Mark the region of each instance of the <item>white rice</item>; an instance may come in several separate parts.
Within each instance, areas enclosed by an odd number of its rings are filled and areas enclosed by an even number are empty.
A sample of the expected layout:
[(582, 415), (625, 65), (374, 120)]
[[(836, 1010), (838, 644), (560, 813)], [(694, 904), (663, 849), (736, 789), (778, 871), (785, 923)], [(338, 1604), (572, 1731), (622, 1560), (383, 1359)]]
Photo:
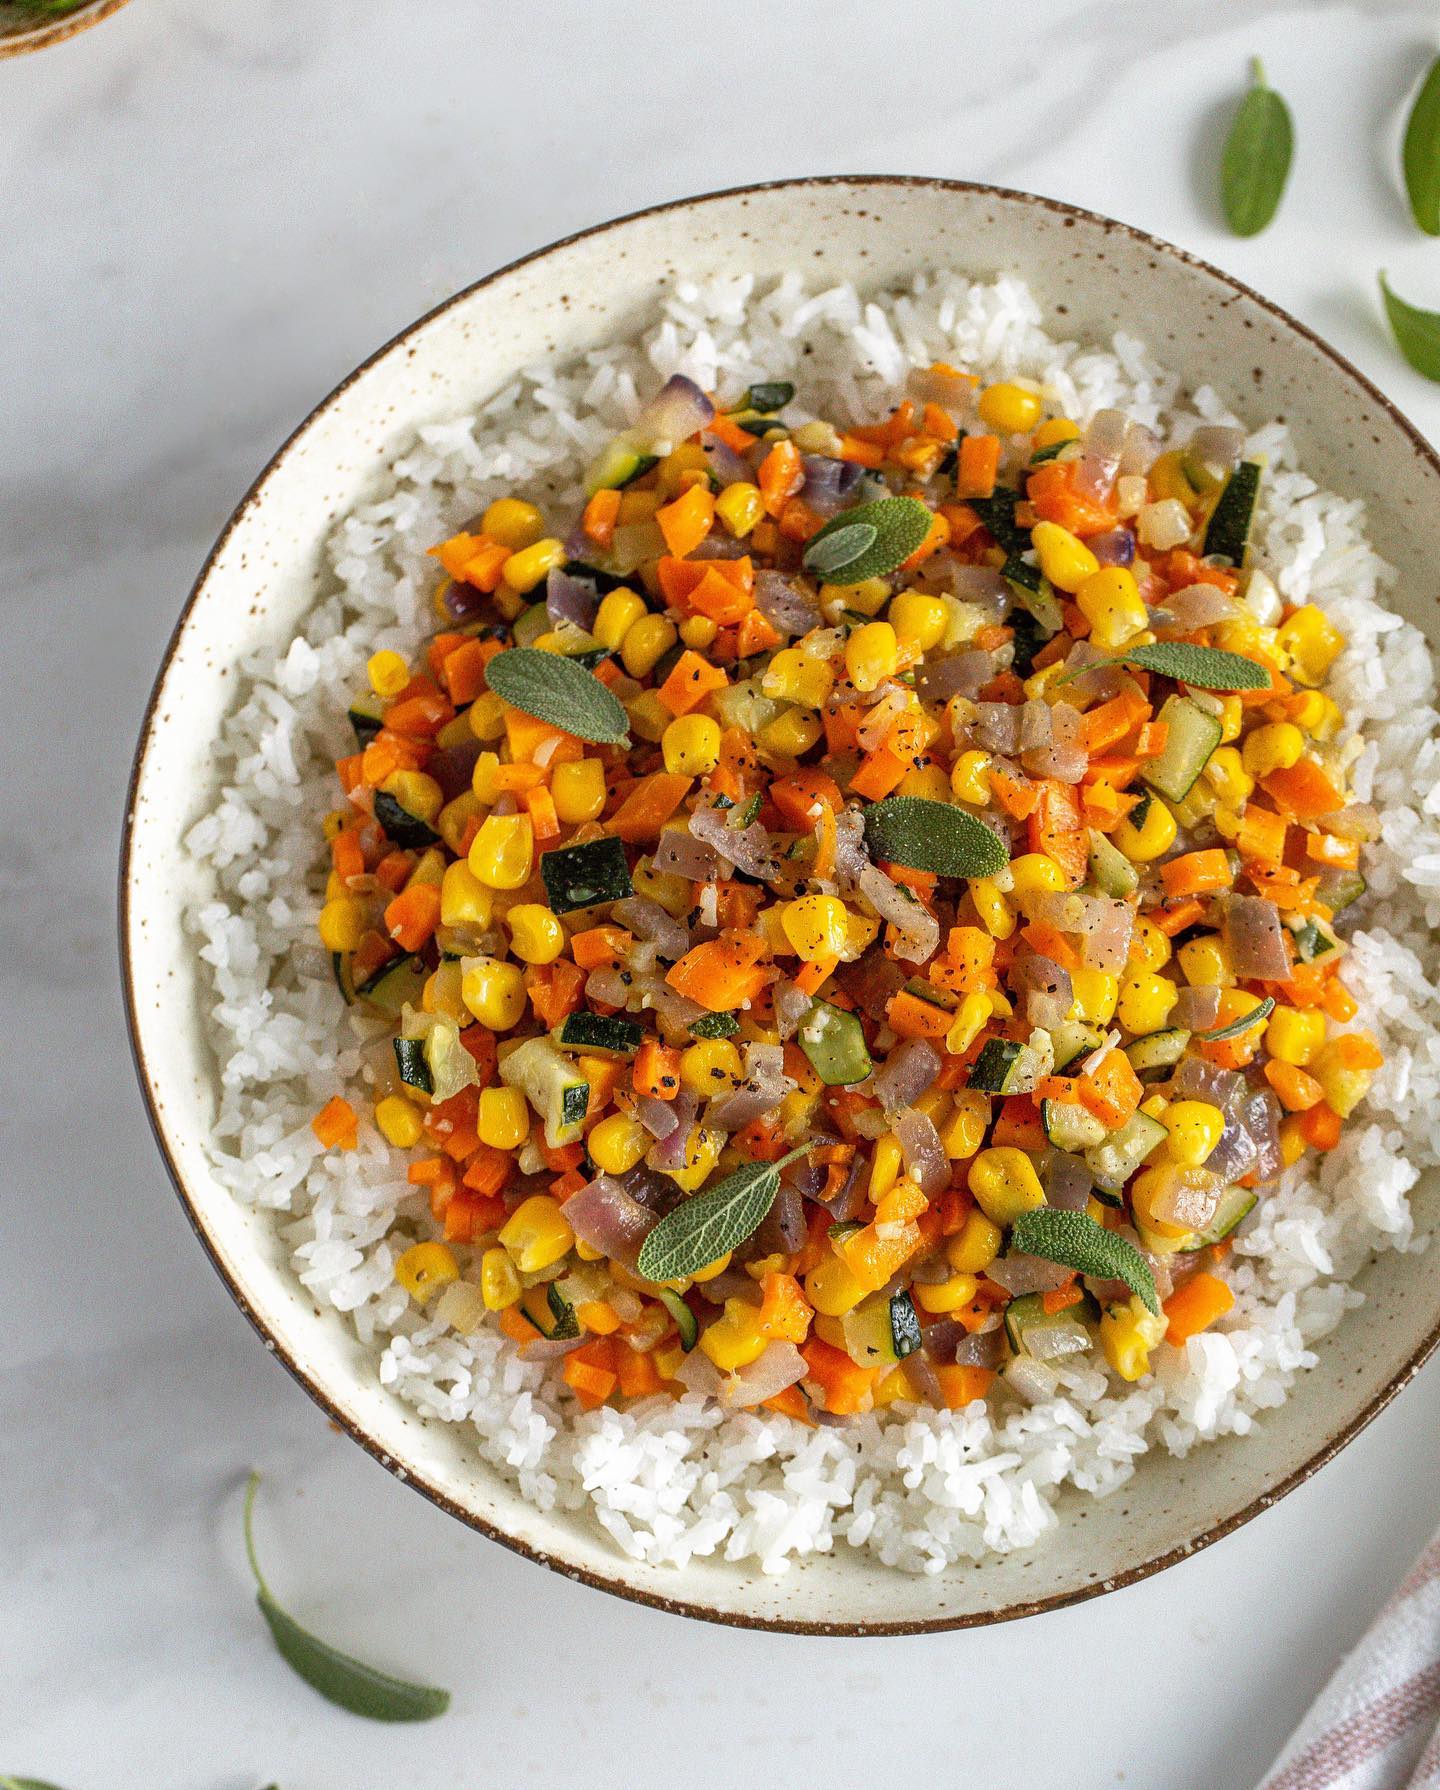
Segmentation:
[(562, 1507), (600, 1524), (627, 1555), (661, 1564), (717, 1552), (780, 1573), (792, 1559), (842, 1542), (912, 1572), (1032, 1544), (1055, 1524), (1061, 1487), (1105, 1496), (1127, 1480), (1150, 1445), (1184, 1455), (1196, 1442), (1249, 1429), (1316, 1360), (1314, 1345), (1363, 1296), (1347, 1283), (1373, 1250), (1418, 1248), (1406, 1195), (1422, 1167), (1440, 1160), (1440, 1002), (1433, 930), (1440, 919), (1440, 757), (1432, 664), (1422, 636), (1379, 602), (1393, 575), (1365, 541), (1363, 506), (1321, 491), (1296, 467), (1284, 427), (1258, 430), (1247, 450), (1269, 458), (1257, 553), (1288, 599), (1320, 603), (1349, 638), (1332, 686), (1357, 734), (1356, 794), (1378, 805), (1384, 825), (1345, 976), (1387, 1055), (1368, 1102), (1332, 1155), (1309, 1159), (1264, 1200), (1229, 1264), (1238, 1304), (1223, 1325), (1177, 1349), (1160, 1348), (1154, 1378), (1131, 1388), (1086, 1363), (1062, 1371), (1063, 1396), (1037, 1408), (947, 1412), (903, 1406), (837, 1430), (707, 1408), (694, 1396), (581, 1413), (566, 1389), (489, 1330), (464, 1339), (423, 1318), (392, 1279), (395, 1256), (430, 1225), (425, 1204), (368, 1121), (354, 1154), (321, 1152), (309, 1120), (336, 1088), (360, 1082), (367, 1022), (341, 1010), (316, 940), (319, 818), (334, 803), (333, 758), (351, 748), (345, 705), (378, 646), (411, 652), (430, 627), (434, 564), (423, 552), (497, 495), (519, 488), (575, 504), (580, 467), (665, 375), (683, 370), (705, 387), (793, 377), (813, 412), (869, 420), (895, 403), (908, 367), (942, 358), (989, 377), (1018, 375), (1040, 382), (1057, 408), (1079, 419), (1111, 404), (1167, 430), (1233, 418), (1209, 389), (1185, 399), (1137, 340), (1118, 333), (1108, 350), (1052, 341), (1029, 291), (1012, 279), (981, 286), (944, 272), (869, 301), (848, 285), (811, 293), (792, 275), (765, 293), (749, 277), (672, 287), (646, 335), (563, 368), (529, 368), (474, 415), (428, 425), (329, 542), (334, 587), (284, 654), (247, 662), (248, 692), (216, 747), (220, 797), (188, 833), (188, 850), (208, 868), (214, 892), (188, 918), (215, 988), (210, 1017), (221, 1091), (212, 1149), (217, 1170), (239, 1199), (272, 1210), (297, 1274), (317, 1300), (349, 1315), (384, 1384), (426, 1416), (468, 1426), (476, 1448), (541, 1508)]

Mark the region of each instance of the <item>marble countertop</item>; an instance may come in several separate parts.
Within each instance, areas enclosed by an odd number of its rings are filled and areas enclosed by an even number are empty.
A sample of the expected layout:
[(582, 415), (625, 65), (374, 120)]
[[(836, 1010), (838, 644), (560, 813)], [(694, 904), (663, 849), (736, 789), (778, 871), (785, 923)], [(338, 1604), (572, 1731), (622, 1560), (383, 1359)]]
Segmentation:
[[(372, 348), (454, 289), (535, 246), (603, 218), (676, 195), (780, 175), (864, 170), (947, 174), (1033, 189), (1125, 218), (1217, 261), (1322, 331), (1436, 437), (1440, 392), (1407, 370), (1385, 338), (1373, 282), (1378, 264), (1416, 301), (1440, 304), (1438, 252), (1408, 224), (1392, 168), (1404, 92), (1436, 47), (1431, 4), (1023, 0), (1007, 5), (736, 0), (714, 12), (635, 5), (418, 6), (397, 0), (136, 0), (92, 33), (0, 68), (0, 206), (5, 332), (0, 378), (0, 582), (10, 622), (0, 853), (6, 1055), (0, 1215), (0, 1768), (83, 1790), (123, 1783), (153, 1790), (341, 1790), (401, 1783), (443, 1790), (549, 1768), (596, 1790), (679, 1769), (688, 1783), (876, 1781), (896, 1761), (1005, 1788), (1027, 1781), (1217, 1790), (1250, 1785), (1435, 1523), (1436, 1365), (1332, 1465), (1261, 1520), (1161, 1577), (1079, 1608), (990, 1631), (886, 1642), (801, 1640), (692, 1625), (583, 1590), (471, 1535), (392, 1480), (327, 1423), (258, 1344), (196, 1246), (165, 1181), (133, 1086), (118, 997), (112, 897), (123, 786), (145, 696), (184, 593), (236, 499), (299, 417)], [(425, 1730), (376, 1728), (324, 1705), (279, 1662), (257, 1618), (238, 1548), (238, 1487), (252, 1462), (268, 1473), (263, 1524), (275, 1587), (327, 1636), (455, 1690), (453, 1713)], [(1211, 192), (1218, 133), (1256, 51), (1296, 112), (1299, 156), (1280, 222), (1251, 243), (1224, 234)]]

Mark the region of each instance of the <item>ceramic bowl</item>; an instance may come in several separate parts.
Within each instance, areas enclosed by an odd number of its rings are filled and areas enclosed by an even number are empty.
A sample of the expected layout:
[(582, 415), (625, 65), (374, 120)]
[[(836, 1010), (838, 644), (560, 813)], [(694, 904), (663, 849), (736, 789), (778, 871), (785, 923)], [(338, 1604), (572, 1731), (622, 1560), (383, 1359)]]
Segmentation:
[(89, 28), (118, 10), (128, 0), (86, 0), (85, 4), (61, 14), (27, 12), (23, 6), (0, 2), (0, 58), (19, 55), (56, 44)]
[[(1280, 414), (1293, 426), (1305, 464), (1325, 486), (1365, 499), (1379, 549), (1400, 568), (1399, 607), (1435, 639), (1434, 568), (1440, 565), (1440, 461), (1386, 399), (1312, 333), (1219, 271), (1126, 226), (1033, 196), (926, 179), (843, 178), (784, 183), (679, 202), (598, 227), (530, 256), (451, 299), (375, 355), (319, 406), (284, 446), (236, 511), (206, 564), (175, 631), (144, 723), (126, 832), (122, 892), (124, 977), (136, 1059), (158, 1142), (192, 1224), (243, 1312), (320, 1405), (383, 1464), (472, 1527), (564, 1573), (640, 1602), (732, 1623), (823, 1633), (884, 1634), (984, 1623), (1058, 1606), (1138, 1579), (1213, 1541), (1277, 1500), (1334, 1454), (1412, 1377), (1440, 1336), (1440, 1282), (1427, 1255), (1387, 1256), (1362, 1277), (1367, 1300), (1319, 1345), (1320, 1363), (1249, 1438), (1207, 1445), (1183, 1462), (1157, 1453), (1110, 1499), (1062, 1502), (1063, 1524), (1035, 1549), (925, 1578), (905, 1576), (843, 1547), (775, 1579), (715, 1560), (662, 1570), (624, 1560), (597, 1528), (564, 1513), (540, 1514), (472, 1451), (461, 1428), (428, 1422), (383, 1390), (344, 1318), (318, 1310), (289, 1270), (267, 1219), (240, 1206), (211, 1175), (203, 1146), (215, 1103), (215, 1068), (202, 1031), (203, 975), (179, 918), (196, 876), (180, 849), (185, 829), (211, 804), (210, 743), (238, 692), (234, 666), (249, 652), (283, 646), (321, 585), (321, 542), (420, 422), (465, 411), (503, 384), (515, 367), (628, 334), (645, 320), (662, 278), (749, 269), (765, 280), (796, 268), (809, 280), (885, 284), (937, 263), (979, 274), (1018, 273), (1036, 289), (1055, 333), (1104, 341), (1118, 325), (1140, 336), (1190, 383), (1212, 382), (1255, 422)], [(1435, 1176), (1416, 1195), (1423, 1221), (1440, 1219)]]

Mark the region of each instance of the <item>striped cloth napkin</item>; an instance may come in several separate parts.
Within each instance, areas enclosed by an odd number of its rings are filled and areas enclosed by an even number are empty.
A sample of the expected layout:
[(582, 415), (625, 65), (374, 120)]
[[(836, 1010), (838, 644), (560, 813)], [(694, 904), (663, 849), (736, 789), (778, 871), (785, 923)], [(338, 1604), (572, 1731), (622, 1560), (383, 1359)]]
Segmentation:
[(1258, 1790), (1440, 1790), (1440, 1537), (1438, 1533), (1357, 1647), (1339, 1666)]

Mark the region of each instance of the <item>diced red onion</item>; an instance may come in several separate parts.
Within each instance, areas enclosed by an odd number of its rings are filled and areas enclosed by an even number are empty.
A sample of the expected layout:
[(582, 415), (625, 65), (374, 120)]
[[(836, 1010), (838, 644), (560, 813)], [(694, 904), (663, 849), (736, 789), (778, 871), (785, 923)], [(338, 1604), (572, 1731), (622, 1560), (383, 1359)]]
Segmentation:
[(1224, 933), (1232, 968), (1238, 978), (1286, 982), (1291, 974), (1290, 959), (1278, 908), (1274, 902), (1260, 897), (1233, 896), (1226, 907)]
[(989, 618), (997, 622), (1007, 613), (1014, 601), (1014, 592), (997, 569), (969, 564), (948, 553), (935, 555), (922, 569), (926, 584), (932, 588), (945, 590), (958, 599), (979, 609)]
[(678, 993), (657, 973), (643, 979), (643, 1005), (656, 1013), (661, 1031), (667, 1042), (688, 1044), (693, 1041), (689, 1029), (694, 1022), (704, 1016), (708, 1010)]
[(438, 748), (426, 763), (426, 773), (438, 782), (446, 803), (452, 801), (472, 788), (472, 773), (480, 752), (480, 742), (475, 739), (458, 745)]
[(804, 481), (800, 495), (808, 507), (817, 514), (827, 518), (832, 517), (854, 500), (854, 493), (862, 475), (862, 469), (858, 464), (830, 457), (806, 454), (801, 459)]
[[(817, 1160), (810, 1154), (789, 1162), (781, 1172), (782, 1186), (791, 1187), (800, 1194), (815, 1199), (827, 1183), (828, 1175), (828, 1165)], [(816, 1145), (825, 1140), (812, 1136), (811, 1145)]]
[(696, 1348), (685, 1355), (675, 1372), (675, 1379), (690, 1391), (705, 1397), (719, 1398), (725, 1377), (703, 1350)]
[(1027, 1353), (1034, 1359), (1045, 1362), (1059, 1360), (1071, 1355), (1084, 1352), (1091, 1346), (1088, 1332), (1076, 1327), (1073, 1322), (1067, 1323), (1063, 1314), (1056, 1314), (1052, 1317), (1042, 1316), (1025, 1327), (1025, 1345)]
[(600, 601), (598, 589), (592, 582), (575, 577), (560, 566), (555, 566), (547, 574), (545, 601), (547, 615), (552, 624), (568, 621), (588, 633), (594, 620)]
[(1068, 1283), (1072, 1271), (1043, 1257), (1023, 1254), (1010, 1254), (998, 1257), (989, 1264), (985, 1271), (987, 1277), (1015, 1297), (1035, 1292), (1054, 1291)]
[(733, 1091), (711, 1102), (707, 1114), (707, 1122), (728, 1132), (735, 1133), (772, 1111), (782, 1101), (788, 1083), (783, 1069), (783, 1046), (752, 1041), (745, 1046), (744, 1078)]
[(1364, 803), (1351, 803), (1341, 810), (1325, 817), (1325, 827), (1327, 831), (1340, 837), (1365, 843), (1378, 839), (1380, 832), (1380, 824), (1378, 812), (1372, 805)]
[(745, 540), (736, 538), (722, 531), (712, 529), (691, 551), (689, 557), (696, 560), (732, 560), (744, 557), (750, 552), (750, 546)]
[(653, 868), (658, 872), (700, 882), (718, 878), (721, 868), (720, 856), (713, 846), (681, 827), (667, 827), (662, 830), (652, 860)]
[(911, 1106), (932, 1086), (939, 1075), (942, 1065), (940, 1054), (931, 1042), (921, 1037), (904, 1040), (894, 1048), (876, 1074), (871, 1090), (887, 1113)]
[(906, 1173), (927, 1197), (933, 1199), (950, 1185), (950, 1165), (933, 1121), (923, 1113), (910, 1109), (901, 1112), (895, 1120), (894, 1131), (902, 1150)]
[(953, 413), (968, 406), (975, 392), (977, 383), (974, 377), (952, 368), (948, 369), (937, 364), (912, 369), (907, 376), (906, 388), (910, 395), (921, 402), (930, 402)]
[(626, 977), (626, 973), (611, 965), (602, 965), (591, 971), (586, 979), (585, 992), (588, 998), (619, 1009), (627, 1008), (631, 996), (633, 985)]
[(1086, 544), (1102, 567), (1128, 567), (1133, 564), (1135, 553), (1135, 536), (1128, 527), (1118, 527), (1087, 538)]
[(1187, 454), (1218, 474), (1229, 473), (1238, 463), (1244, 447), (1244, 434), (1239, 428), (1222, 425), (1203, 425), (1195, 430), (1187, 444)]
[(847, 805), (836, 818), (835, 863), (835, 876), (841, 887), (848, 891), (856, 886), (859, 878), (870, 862), (864, 839), (863, 812), (858, 806)]
[(713, 438), (706, 441), (704, 448), (708, 468), (723, 486), (750, 480), (751, 470), (746, 461), (729, 445)]
[(1221, 988), (1209, 986), (1181, 987), (1170, 1015), (1170, 1024), (1193, 1032), (1213, 1029), (1217, 1023), (1221, 996)]
[(1128, 425), (1116, 476), (1133, 476), (1147, 472), (1160, 451), (1160, 440), (1154, 431), (1145, 425), (1133, 421)]
[(570, 1338), (556, 1338), (538, 1337), (520, 1342), (516, 1351), (520, 1359), (532, 1362), (546, 1362), (555, 1360), (567, 1355), (585, 1342), (586, 1336), (582, 1333)]
[(671, 449), (698, 433), (712, 422), (716, 413), (713, 403), (695, 383), (683, 375), (677, 374), (671, 376), (652, 399), (644, 406), (628, 434), (647, 443), (652, 451), (667, 443)]
[(998, 1368), (1007, 1351), (1002, 1329), (997, 1328), (991, 1331), (982, 1333), (968, 1333), (959, 1338), (953, 1353), (956, 1364), (991, 1369)]
[(762, 1257), (774, 1254), (790, 1254), (801, 1249), (807, 1238), (807, 1226), (802, 1195), (790, 1182), (783, 1180), (769, 1211), (754, 1234), (747, 1254), (751, 1257)]
[(1203, 1229), (1213, 1218), (1223, 1186), (1217, 1177), (1204, 1168), (1180, 1168), (1163, 1166), (1154, 1172), (1149, 1200), (1151, 1214), (1161, 1222), (1191, 1231)]
[(1234, 599), (1213, 584), (1197, 582), (1166, 595), (1162, 607), (1153, 612), (1152, 623), (1172, 631), (1187, 632), (1210, 626), (1229, 619), (1238, 613), (1239, 606)]
[(868, 865), (858, 879), (859, 892), (868, 900), (879, 916), (895, 927), (894, 954), (905, 961), (923, 962), (933, 955), (939, 944), (939, 926), (934, 916), (920, 903), (895, 883), (878, 866)]
[(565, 1217), (577, 1237), (591, 1247), (620, 1262), (633, 1272), (642, 1245), (658, 1221), (658, 1215), (637, 1201), (611, 1176), (601, 1175), (576, 1191), (565, 1203)]
[(1036, 1405), (1044, 1403), (1055, 1396), (1059, 1386), (1058, 1376), (1053, 1368), (1028, 1356), (1016, 1356), (1003, 1369), (1003, 1377), (1010, 1388), (1025, 1404)]
[(453, 581), (446, 587), (442, 601), (448, 616), (456, 620), (466, 620), (480, 613), (488, 601), (487, 594), (476, 587), (457, 579)]
[[(724, 1380), (719, 1395), (722, 1403), (733, 1409), (758, 1405), (805, 1378), (810, 1371), (807, 1363), (792, 1341), (777, 1340), (769, 1343), (762, 1355)], [(701, 1352), (691, 1351), (691, 1357)]]
[(1061, 1151), (1051, 1152), (1047, 1176), (1046, 1203), (1055, 1209), (1085, 1211), (1095, 1182), (1088, 1166), (1080, 1157)]
[(1251, 1091), (1240, 1110), (1240, 1119), (1255, 1143), (1257, 1152), (1255, 1170), (1261, 1181), (1272, 1180), (1283, 1171), (1284, 1165), (1280, 1142), (1280, 1108), (1277, 1099), (1268, 1088)]
[(989, 752), (1012, 756), (1019, 750), (1021, 717), (1019, 705), (994, 702), (980, 702), (977, 708), (977, 717), (971, 728), (979, 745)]
[(939, 1285), (954, 1277), (955, 1271), (944, 1250), (940, 1249), (918, 1261), (906, 1265), (905, 1274), (913, 1285)]
[(1019, 706), (1018, 745), (1022, 753), (1048, 746), (1052, 738), (1051, 706), (1041, 699), (1035, 698), (1027, 700)]
[(916, 691), (924, 701), (938, 704), (957, 694), (973, 700), (981, 689), (996, 675), (997, 657), (991, 652), (971, 648), (944, 659), (927, 659), (916, 671)]
[(1051, 1030), (1066, 1020), (1074, 1001), (1072, 978), (1068, 970), (1051, 958), (1028, 951), (1015, 965), (1015, 982), (1024, 997), (1025, 1016), (1031, 1025)]
[(1198, 1056), (1187, 1055), (1180, 1062), (1170, 1084), (1174, 1098), (1201, 1100), (1224, 1108), (1246, 1092), (1245, 1079), (1235, 1071), (1219, 1067)]
[(823, 620), (815, 594), (799, 581), (771, 569), (763, 569), (755, 575), (754, 594), (757, 610), (784, 636), (804, 635)]
[(629, 896), (613, 904), (612, 913), (615, 920), (637, 937), (654, 943), (660, 956), (673, 961), (684, 955), (689, 946), (689, 936), (686, 928), (654, 900), (644, 896)]
[(746, 874), (768, 882), (778, 876), (780, 864), (775, 842), (765, 827), (757, 821), (744, 828), (727, 826), (724, 809), (702, 804), (691, 816), (690, 833), (713, 847), (721, 856)]
[(662, 1100), (652, 1095), (641, 1095), (636, 1100), (635, 1113), (640, 1122), (653, 1138), (662, 1141), (671, 1136), (678, 1126), (679, 1118), (674, 1109), (674, 1103)]
[(1256, 1143), (1246, 1128), (1232, 1114), (1227, 1114), (1225, 1127), (1221, 1137), (1206, 1159), (1205, 1168), (1225, 1183), (1233, 1183), (1249, 1172), (1255, 1163), (1258, 1152)]
[(778, 1030), (782, 1041), (794, 1036), (800, 1022), (811, 1006), (811, 997), (790, 981), (786, 980), (776, 984), (771, 992)]
[(823, 1203), (835, 1222), (847, 1222), (857, 1217), (868, 1200), (868, 1165), (865, 1157), (858, 1155), (852, 1161), (839, 1191)]
[(1130, 421), (1123, 412), (1113, 408), (1097, 411), (1084, 432), (1082, 453), (1077, 463), (1074, 478), (1076, 490), (1084, 496), (1102, 501), (1110, 496), (1118, 471)]
[(947, 1364), (954, 1361), (956, 1349), (961, 1341), (968, 1333), (964, 1324), (956, 1317), (942, 1317), (922, 1329), (923, 1354), (932, 1360)]
[(1088, 898), (1096, 905), (1082, 930), (1081, 953), (1084, 966), (1111, 973), (1122, 970), (1127, 962), (1133, 929), (1134, 911), (1126, 902), (1102, 897)]
[(1110, 655), (1103, 653), (1088, 640), (1080, 640), (1072, 647), (1065, 660), (1067, 672), (1079, 673), (1070, 679), (1077, 695), (1102, 701), (1111, 699), (1127, 687), (1134, 687), (1133, 681), (1123, 667), (1114, 663)]
[(671, 1104), (675, 1109), (677, 1123), (675, 1129), (663, 1139), (659, 1139), (646, 1156), (646, 1166), (658, 1171), (670, 1171), (683, 1167), (686, 1147), (699, 1105), (699, 1097), (689, 1089), (682, 1088)]

